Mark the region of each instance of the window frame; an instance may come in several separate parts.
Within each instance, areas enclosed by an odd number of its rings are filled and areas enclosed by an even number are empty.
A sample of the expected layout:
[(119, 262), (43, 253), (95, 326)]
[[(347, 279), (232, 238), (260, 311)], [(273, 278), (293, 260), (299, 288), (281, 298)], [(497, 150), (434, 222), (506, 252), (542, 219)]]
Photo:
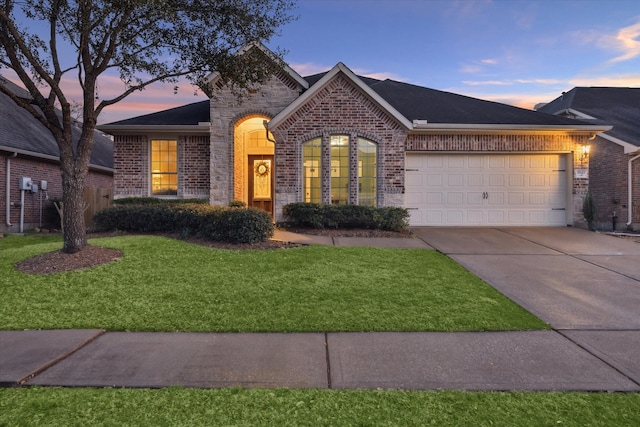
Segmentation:
[[(151, 197), (164, 198), (177, 198), (179, 191), (179, 138), (175, 137), (153, 137), (149, 139), (149, 194)], [(166, 177), (175, 177), (175, 192), (172, 191), (171, 187), (171, 183), (164, 185), (161, 184), (164, 190), (160, 189), (158, 193), (154, 192), (154, 175), (159, 175), (161, 178)], [(175, 152), (175, 160), (171, 162), (159, 160), (154, 160), (154, 153), (158, 152), (163, 153), (171, 153)], [(158, 142), (167, 142), (175, 144), (175, 150), (154, 150), (154, 143)], [(160, 168), (156, 173), (156, 169), (154, 169), (155, 163), (165, 164), (175, 163), (175, 171), (163, 171)]]
[[(357, 133), (331, 132), (305, 140), (300, 146), (301, 151), (299, 167), (300, 169), (301, 201), (325, 204), (332, 204), (337, 201), (342, 203), (377, 207), (379, 203), (379, 179), (380, 155), (379, 142)], [(374, 162), (373, 174), (367, 178), (374, 181), (372, 195), (368, 198), (366, 204), (361, 204), (362, 186), (362, 179), (368, 179), (360, 175), (360, 157), (361, 141), (372, 147)], [(320, 180), (320, 197), (309, 200), (307, 196), (307, 172), (305, 162), (318, 159), (320, 168), (319, 177), (313, 177)], [(339, 157), (342, 162), (336, 163), (336, 159), (332, 156), (333, 140), (340, 137), (345, 138), (347, 154)], [(305, 155), (305, 145), (313, 141), (320, 141), (320, 157), (314, 156), (313, 159)], [(347, 189), (341, 189), (337, 198), (333, 187), (336, 179), (346, 180)], [(346, 158), (346, 169), (343, 163)], [(348, 176), (343, 176), (346, 171)], [(346, 199), (342, 196), (346, 194)]]

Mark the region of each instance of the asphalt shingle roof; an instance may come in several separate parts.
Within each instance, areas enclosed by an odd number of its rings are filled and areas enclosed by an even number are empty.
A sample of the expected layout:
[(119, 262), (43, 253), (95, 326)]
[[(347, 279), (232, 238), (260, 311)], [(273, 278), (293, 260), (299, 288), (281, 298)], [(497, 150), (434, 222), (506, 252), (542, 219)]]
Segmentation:
[[(636, 146), (640, 146), (640, 88), (612, 87), (577, 87), (539, 108), (539, 111), (555, 114), (570, 109), (583, 113), (596, 119), (596, 123), (605, 123), (614, 127), (605, 133)], [(592, 124), (594, 120), (583, 120)]]
[(170, 125), (176, 126), (185, 125), (197, 125), (200, 123), (210, 121), (210, 102), (208, 100), (169, 109), (158, 112), (109, 123), (108, 126), (137, 126)]
[[(579, 122), (574, 120), (494, 102), (391, 80), (380, 80), (366, 77), (358, 76), (361, 80), (405, 117), (410, 121), (417, 120), (425, 120), (429, 123), (454, 124), (493, 124), (536, 125), (574, 125)], [(309, 82), (310, 86), (318, 82), (326, 73), (322, 73), (304, 78)]]
[[(568, 125), (573, 126), (581, 122), (572, 119), (520, 108), (500, 103), (482, 100), (452, 93), (418, 86), (391, 80), (381, 80), (358, 76), (362, 81), (406, 118), (410, 121), (417, 120), (425, 120), (429, 123), (458, 124), (485, 124), (522, 125)], [(103, 126), (131, 126), (196, 125), (200, 122), (210, 122), (209, 100), (195, 103), (107, 124)], [(326, 73), (321, 73), (303, 78), (313, 87)]]
[[(49, 130), (22, 108), (16, 105), (13, 100), (3, 93), (0, 93), (0, 147), (10, 151), (13, 148), (36, 155), (40, 154), (50, 156), (59, 157), (58, 147)], [(97, 131), (94, 136), (94, 144), (90, 160), (91, 165), (109, 168), (113, 169), (113, 144), (110, 138)], [(0, 84), (3, 84), (19, 96), (28, 99), (28, 92), (7, 80), (0, 78)], [(81, 132), (79, 126), (72, 129), (74, 142), (79, 139)]]

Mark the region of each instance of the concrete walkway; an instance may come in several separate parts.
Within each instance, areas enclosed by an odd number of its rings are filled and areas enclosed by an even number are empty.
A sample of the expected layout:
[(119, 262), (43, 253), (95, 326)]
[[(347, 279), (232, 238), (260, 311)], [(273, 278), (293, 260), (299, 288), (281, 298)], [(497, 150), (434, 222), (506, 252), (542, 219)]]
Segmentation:
[(335, 333), (262, 334), (105, 332), (101, 330), (0, 331), (0, 386), (29, 385), (66, 386), (163, 387), (174, 385), (193, 387), (277, 387), (345, 389), (368, 388), (496, 390), (543, 390), (640, 391), (640, 303), (640, 244), (579, 230), (559, 228), (539, 229), (452, 229), (420, 228), (413, 231), (419, 238), (397, 239), (327, 238), (279, 232), (274, 238), (305, 244), (361, 245), (381, 247), (434, 248), (450, 256), (554, 327), (548, 331), (457, 333)]

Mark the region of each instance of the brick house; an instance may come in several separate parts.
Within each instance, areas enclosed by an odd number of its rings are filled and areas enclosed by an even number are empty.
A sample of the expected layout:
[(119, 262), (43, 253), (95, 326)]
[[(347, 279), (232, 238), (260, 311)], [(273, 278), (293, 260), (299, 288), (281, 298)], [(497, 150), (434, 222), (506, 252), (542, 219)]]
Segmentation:
[[(610, 127), (606, 127), (390, 80), (379, 80), (356, 75), (341, 62), (327, 72), (302, 78), (286, 64), (265, 83), (240, 99), (213, 74), (210, 81), (215, 90), (210, 100), (99, 126), (101, 130), (115, 136), (115, 197), (148, 196), (208, 199), (212, 205), (225, 205), (235, 199), (271, 212), (277, 222), (283, 219), (282, 206), (294, 202), (342, 203), (408, 207), (411, 225), (570, 225), (582, 215), (576, 208), (576, 196), (586, 188), (584, 179), (574, 177), (574, 168), (579, 162), (580, 146), (588, 144), (591, 136)], [(252, 47), (270, 55), (269, 50), (259, 45)]]
[(640, 88), (608, 87), (577, 87), (548, 103), (537, 110), (561, 116), (579, 119), (587, 123), (605, 123), (613, 126), (610, 130), (599, 134), (591, 142), (591, 148), (584, 167), (588, 170), (589, 187), (595, 203), (596, 213), (595, 221), (596, 228), (602, 230), (613, 230), (615, 218), (616, 230), (640, 230), (640, 126)]
[[(0, 204), (4, 212), (4, 220), (0, 225), (0, 232), (17, 232), (31, 229), (40, 226), (51, 226), (59, 229), (59, 220), (50, 199), (62, 199), (62, 179), (59, 164), (59, 150), (53, 137), (45, 127), (25, 110), (15, 104), (11, 98), (0, 92)], [(110, 138), (96, 131), (86, 184), (87, 190), (102, 189), (108, 194), (113, 192), (113, 144)], [(25, 100), (30, 98), (28, 92), (0, 76), (0, 83)], [(36, 187), (24, 192), (20, 189), (20, 179), (29, 177)], [(84, 216), (86, 221), (96, 205), (90, 202), (91, 207)], [(74, 137), (79, 138), (81, 129), (75, 128)], [(42, 181), (46, 181), (46, 190), (42, 190)]]

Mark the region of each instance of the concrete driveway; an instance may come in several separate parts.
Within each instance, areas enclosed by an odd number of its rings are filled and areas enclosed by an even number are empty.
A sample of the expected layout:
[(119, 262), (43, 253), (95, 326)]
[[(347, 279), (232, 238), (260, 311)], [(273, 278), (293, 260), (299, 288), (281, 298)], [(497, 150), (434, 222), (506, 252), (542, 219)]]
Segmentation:
[[(611, 236), (573, 228), (533, 228), (438, 228), (418, 227), (411, 230), (428, 244), (452, 258), (510, 298), (558, 330), (603, 330), (640, 331), (640, 243)], [(640, 349), (640, 335), (636, 333), (638, 345)]]

